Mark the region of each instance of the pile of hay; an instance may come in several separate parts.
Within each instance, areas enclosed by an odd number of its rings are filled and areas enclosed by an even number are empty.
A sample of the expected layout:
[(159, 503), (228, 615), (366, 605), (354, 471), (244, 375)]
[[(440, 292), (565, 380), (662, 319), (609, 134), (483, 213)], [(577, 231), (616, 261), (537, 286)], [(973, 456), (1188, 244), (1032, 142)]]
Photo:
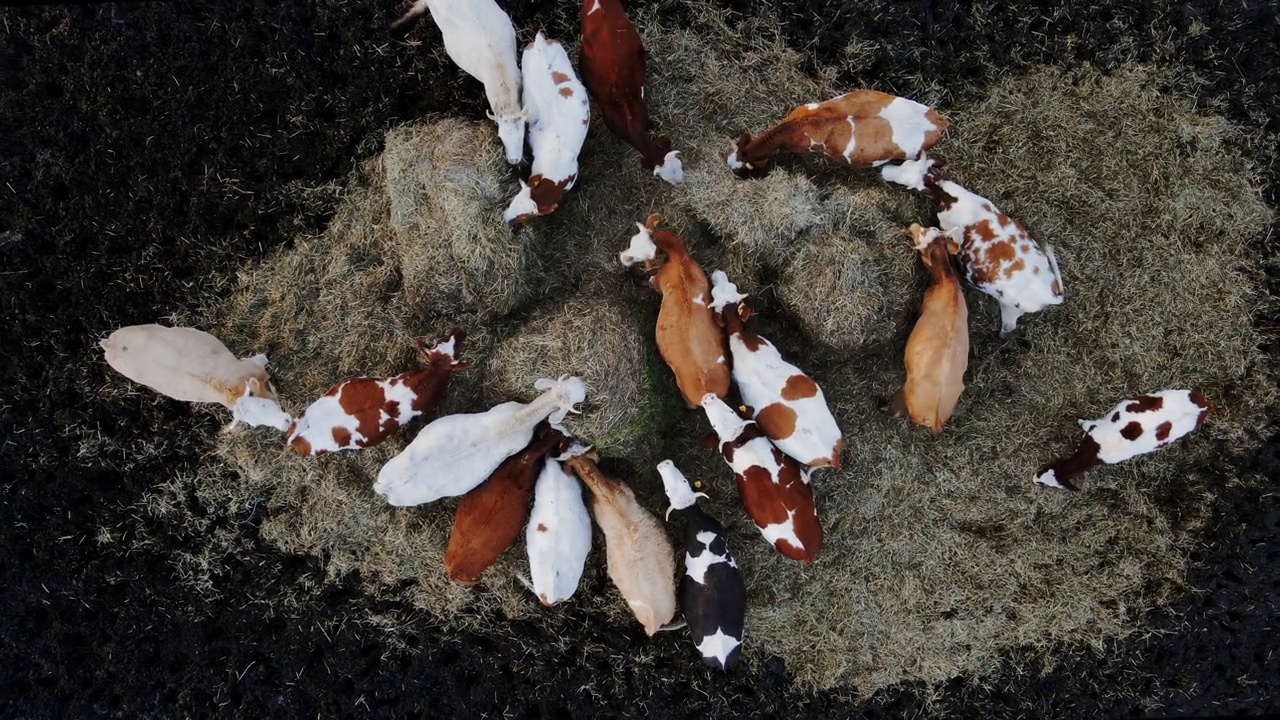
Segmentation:
[[(1245, 243), (1270, 220), (1236, 127), (1198, 113), (1182, 79), (1141, 66), (1074, 82), (1052, 68), (1005, 80), (980, 104), (941, 108), (953, 125), (939, 151), (960, 178), (1056, 247), (1065, 277), (1066, 304), (1023, 319), (1024, 335), (1001, 343), (996, 302), (970, 290), (972, 352), (966, 392), (948, 429), (937, 435), (880, 416), (873, 403), (902, 382), (901, 351), (924, 281), (904, 228), (933, 218), (918, 196), (882, 185), (874, 172), (837, 171), (814, 160), (784, 160), (766, 181), (739, 182), (722, 163), (739, 130), (765, 128), (795, 104), (836, 94), (829, 77), (807, 78), (773, 26), (759, 20), (728, 27), (720, 15), (692, 6), (697, 31), (664, 26), (650, 9), (635, 17), (650, 52), (650, 111), (684, 153), (688, 183), (671, 189), (641, 171), (634, 152), (595, 123), (581, 158), (580, 181), (556, 214), (513, 236), (501, 226), (500, 210), (517, 179), (501, 162), (492, 126), (445, 119), (393, 131), (383, 154), (353, 183), (328, 231), (268, 258), (206, 322), (237, 351), (270, 348), (283, 403), (295, 411), (336, 381), (353, 374), (397, 373), (416, 365), (402, 334), (436, 335), (458, 321), (468, 326), (476, 366), (455, 378), (445, 411), (479, 410), (499, 399), (533, 397), (532, 379), (570, 371), (589, 377), (588, 414), (570, 426), (631, 463), (640, 500), (657, 513), (663, 508), (655, 463), (669, 456), (713, 495), (705, 506), (725, 521), (748, 583), (747, 658), (778, 652), (804, 686), (855, 685), (861, 693), (897, 683), (984, 674), (1011, 648), (1040, 650), (1047, 661), (1066, 647), (1124, 635), (1177, 587), (1214, 492), (1224, 484), (1221, 449), (1247, 452), (1277, 395), (1263, 373), (1252, 317), (1262, 297)], [(616, 261), (637, 221), (660, 209), (708, 267), (727, 267), (743, 290), (762, 300), (761, 326), (788, 357), (819, 379), (847, 436), (846, 470), (818, 474), (816, 492), (827, 540), (818, 563), (809, 568), (780, 558), (745, 520), (723, 462), (697, 446), (707, 422), (683, 407), (652, 346), (658, 296), (628, 280)], [(451, 587), (440, 568), (453, 502), (406, 510), (386, 506), (369, 490), (378, 467), (422, 427), (418, 422), (381, 449), (306, 460), (280, 452), (280, 437), (261, 431), (224, 436), (217, 452), (236, 472), (209, 471), (191, 481), (208, 509), (231, 514), (264, 497), (262, 537), (287, 552), (316, 555), (334, 578), (357, 577), (370, 591), (401, 595), (444, 624), (500, 628), (493, 618), (547, 613), (510, 580), (524, 564), (520, 546), (507, 553), (478, 592)], [(1221, 408), (1204, 429), (1168, 450), (1087, 476), (1082, 498), (1032, 486), (1033, 470), (1074, 445), (1077, 417), (1094, 417), (1126, 395), (1173, 386), (1198, 386)], [(573, 604), (605, 603), (610, 623), (632, 622), (618, 598), (584, 590)]]

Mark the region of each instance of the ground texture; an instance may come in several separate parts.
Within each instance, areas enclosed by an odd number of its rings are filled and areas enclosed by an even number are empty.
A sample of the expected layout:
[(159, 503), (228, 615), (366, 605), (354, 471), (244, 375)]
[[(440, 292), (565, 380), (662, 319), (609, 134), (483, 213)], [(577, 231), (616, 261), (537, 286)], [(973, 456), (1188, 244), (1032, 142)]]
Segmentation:
[[(591, 614), (571, 614), (553, 627), (521, 621), (502, 642), (479, 633), (443, 633), (397, 605), (324, 580), (318, 563), (282, 554), (257, 540), (262, 514), (251, 506), (239, 517), (212, 516), (194, 532), (178, 531), (146, 501), (172, 479), (193, 475), (210, 446), (214, 418), (137, 393), (125, 407), (92, 402), (109, 378), (82, 372), (94, 338), (116, 326), (185, 314), (233, 287), (235, 271), (300, 234), (317, 234), (335, 212), (339, 184), (381, 145), (388, 129), (431, 112), (481, 117), (477, 88), (452, 79), (429, 28), (413, 30), (407, 43), (386, 33), (395, 8), (331, 2), (309, 10), (135, 5), (5, 11), (3, 119), (15, 131), (0, 138), (4, 185), (0, 190), (0, 288), (6, 332), (0, 367), (9, 383), (0, 399), (5, 564), (0, 569), (0, 651), (7, 674), (0, 697), (6, 715), (304, 715), (380, 709), (557, 715), (567, 712), (686, 714), (717, 712), (895, 714), (924, 707), (919, 687), (890, 689), (855, 704), (845, 693), (800, 694), (782, 659), (764, 660), (726, 678), (705, 674), (674, 637), (640, 665), (625, 660), (641, 636), (637, 628), (594, 623)], [(1087, 62), (1107, 71), (1133, 60), (1184, 65), (1205, 80), (1198, 99), (1242, 126), (1276, 132), (1275, 12), (1253, 5), (1095, 3), (1068, 12), (1030, 4), (966, 6), (813, 3), (733, 3), (746, 14), (773, 13), (783, 22), (787, 39), (814, 68), (847, 66), (848, 80), (891, 89), (942, 87), (952, 99), (976, 102), (1006, 74), (1049, 61), (1078, 74)], [(1271, 653), (1279, 580), (1275, 552), (1280, 516), (1269, 488), (1228, 487), (1215, 494), (1187, 579), (1192, 591), (1144, 623), (1147, 633), (1070, 655), (1044, 675), (1020, 657), (977, 683), (960, 679), (931, 692), (934, 711), (972, 715), (1206, 713), (1274, 709), (1279, 662)], [(539, 17), (525, 2), (512, 10), (518, 25), (564, 23), (575, 10), (566, 3)], [(1273, 207), (1277, 196), (1274, 138), (1256, 145)], [(1245, 469), (1277, 475), (1276, 439), (1271, 436)], [(1251, 245), (1262, 258), (1276, 257), (1275, 234), (1262, 232)], [(242, 539), (233, 555), (209, 557), (218, 536)], [(178, 495), (188, 516), (205, 512), (199, 497)], [(1274, 312), (1262, 310), (1256, 328), (1275, 332)], [(674, 21), (689, 19), (677, 4), (664, 13)]]

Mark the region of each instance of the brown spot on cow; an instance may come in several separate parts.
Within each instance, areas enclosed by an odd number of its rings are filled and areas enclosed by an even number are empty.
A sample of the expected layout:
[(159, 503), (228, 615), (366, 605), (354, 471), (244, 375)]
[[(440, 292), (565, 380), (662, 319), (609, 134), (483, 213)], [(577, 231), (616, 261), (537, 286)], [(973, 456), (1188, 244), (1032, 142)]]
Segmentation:
[(1172, 429), (1172, 424), (1170, 421), (1166, 421), (1157, 426), (1156, 431), (1156, 439), (1159, 441), (1163, 441), (1167, 439)]
[(1025, 263), (1023, 259), (1018, 258), (1011, 264), (1005, 267), (1002, 274), (1007, 280), (1015, 274), (1025, 269)]
[(1050, 288), (1053, 295), (1058, 296), (1062, 294), (1061, 286), (1058, 280), (1054, 279), (1051, 284)]
[(1163, 397), (1152, 395), (1143, 395), (1136, 398), (1125, 407), (1125, 411), (1131, 413), (1140, 413), (1160, 410), (1163, 405)]
[(792, 401), (816, 396), (818, 390), (817, 384), (807, 375), (797, 374), (789, 377), (781, 392), (781, 396), (784, 400)]
[(794, 410), (781, 403), (773, 403), (761, 409), (755, 419), (765, 435), (772, 439), (779, 440), (791, 437), (795, 430), (797, 416)]
[(543, 523), (539, 523), (536, 527), (536, 531), (539, 532), (545, 532), (547, 531), (547, 527)]
[(1206, 418), (1215, 408), (1213, 403), (1209, 400), (1198, 390), (1191, 390), (1189, 398), (1192, 403), (1201, 409), (1196, 421), (1196, 428), (1200, 427)]
[(970, 226), (969, 231), (984, 242), (992, 242), (996, 237), (996, 232), (989, 220), (983, 220)]
[(566, 98), (574, 96), (574, 91), (572, 87), (568, 86), (565, 86), (560, 88), (558, 92), (561, 96)]
[(564, 83), (569, 82), (570, 78), (567, 74), (557, 71), (552, 71), (552, 78), (554, 83), (558, 85)]
[[(291, 446), (299, 455), (306, 456), (312, 455), (312, 449), (309, 441), (302, 437), (296, 437), (290, 442)], [(317, 455), (322, 453), (316, 453)]]
[(351, 443), (352, 437), (352, 433), (347, 429), (343, 427), (334, 427), (332, 430), (332, 436), (338, 447), (346, 447)]
[(1117, 412), (1115, 412), (1111, 418), (1111, 422), (1118, 422), (1121, 416), (1121, 414), (1118, 410)]
[(1037, 266), (1032, 269), (1033, 275), (1039, 275), (1041, 271), (1040, 267), (1038, 266)]
[(1143, 434), (1143, 429), (1141, 424), (1135, 421), (1131, 421), (1123, 427), (1120, 431), (1121, 436), (1130, 441), (1134, 441)]
[[(382, 428), (381, 416), (386, 400), (385, 392), (381, 381), (373, 378), (360, 378), (343, 384), (338, 400), (340, 406), (347, 415), (356, 419), (357, 423), (356, 431), (362, 438), (360, 445), (365, 446), (370, 442), (380, 440), (399, 427), (397, 423), (386, 429)], [(346, 431), (346, 441), (338, 440), (336, 428), (333, 435), (341, 447), (345, 447), (352, 437), (351, 433)]]

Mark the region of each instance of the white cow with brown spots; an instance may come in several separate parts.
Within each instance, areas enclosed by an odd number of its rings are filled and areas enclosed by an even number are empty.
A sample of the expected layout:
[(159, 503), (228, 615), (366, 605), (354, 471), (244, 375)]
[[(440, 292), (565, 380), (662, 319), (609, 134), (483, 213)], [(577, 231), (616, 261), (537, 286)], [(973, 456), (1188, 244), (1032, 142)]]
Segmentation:
[(806, 465), (839, 467), (843, 437), (821, 390), (812, 378), (784, 359), (774, 345), (744, 325), (751, 312), (743, 302), (747, 296), (740, 293), (724, 272), (718, 270), (712, 273), (712, 309), (716, 311), (728, 334), (732, 361), (732, 377), (750, 414), (767, 437), (783, 452)]
[(960, 244), (960, 260), (969, 281), (981, 290), (999, 301), (1002, 315), (1001, 336), (1005, 337), (1015, 331), (1019, 316), (1063, 303), (1063, 284), (1053, 248), (1047, 245), (1044, 251), (1019, 223), (1009, 218), (988, 200), (941, 176), (936, 162), (924, 156), (917, 160), (882, 168), (883, 179), (921, 191), (938, 205), (938, 223), (942, 230), (952, 234)]
[(489, 118), (496, 123), (508, 164), (519, 164), (523, 159), (526, 115), (521, 106), (521, 75), (518, 63), (516, 33), (510, 18), (493, 0), (418, 0), (396, 24), (400, 24), (429, 10), (442, 34), (445, 48), (451, 59), (464, 71), (484, 84), (490, 109)]
[(591, 521), (583, 497), (583, 489), (579, 481), (567, 472), (557, 459), (547, 456), (533, 492), (535, 497), (525, 535), (530, 571), (529, 586), (543, 605), (550, 606), (570, 598), (577, 589), (592, 544)]
[(1073, 482), (1076, 477), (1098, 465), (1113, 464), (1153, 451), (1171, 443), (1198, 428), (1212, 410), (1212, 404), (1197, 390), (1171, 389), (1127, 399), (1118, 404), (1105, 417), (1090, 421), (1078, 420), (1084, 433), (1074, 454), (1047, 466), (1034, 476), (1034, 482), (1051, 487), (1078, 492), (1078, 488)]
[(745, 130), (739, 137), (735, 151), (726, 159), (730, 169), (743, 178), (766, 170), (774, 153), (781, 149), (797, 154), (818, 153), (849, 167), (869, 167), (889, 161), (914, 158), (937, 143), (949, 123), (934, 110), (911, 100), (863, 88), (823, 102), (815, 102), (797, 107), (779, 123), (754, 139)]
[(523, 225), (537, 216), (546, 215), (554, 211), (565, 193), (575, 185), (578, 171), (577, 159), (588, 131), (590, 110), (587, 92), (575, 74), (571, 61), (560, 43), (548, 40), (539, 32), (534, 41), (527, 46), (523, 54), (524, 100), (529, 122), (529, 137), (533, 158), (529, 180), (521, 182), (521, 190), (511, 202), (504, 214), (504, 220), (510, 225)]

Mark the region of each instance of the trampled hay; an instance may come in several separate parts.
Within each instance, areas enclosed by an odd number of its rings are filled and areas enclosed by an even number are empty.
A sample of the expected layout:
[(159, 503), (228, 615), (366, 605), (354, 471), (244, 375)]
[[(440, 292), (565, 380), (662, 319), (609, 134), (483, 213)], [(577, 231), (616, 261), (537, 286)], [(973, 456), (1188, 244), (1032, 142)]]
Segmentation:
[[(502, 398), (532, 399), (532, 378), (572, 371), (590, 378), (587, 412), (569, 425), (631, 465), (639, 501), (656, 514), (664, 509), (656, 464), (669, 456), (712, 496), (703, 506), (724, 521), (749, 585), (746, 660), (777, 652), (804, 686), (854, 685), (863, 694), (896, 683), (982, 675), (1012, 648), (1051, 662), (1068, 648), (1130, 633), (1177, 588), (1215, 492), (1225, 483), (1245, 481), (1221, 458), (1243, 456), (1268, 432), (1265, 409), (1277, 402), (1251, 319), (1264, 299), (1246, 244), (1272, 219), (1245, 154), (1249, 138), (1221, 119), (1197, 113), (1188, 79), (1146, 66), (1072, 77), (1050, 68), (1003, 79), (979, 102), (939, 108), (952, 125), (938, 149), (957, 180), (989, 198), (1056, 250), (1065, 276), (1066, 304), (1023, 318), (1023, 333), (1002, 343), (996, 302), (969, 288), (972, 348), (966, 389), (950, 425), (938, 435), (880, 416), (874, 403), (903, 382), (902, 348), (925, 283), (906, 231), (911, 221), (932, 222), (927, 203), (868, 172), (837, 171), (811, 160), (783, 158), (765, 181), (737, 181), (722, 161), (740, 129), (764, 129), (797, 103), (836, 95), (831, 76), (807, 77), (772, 25), (754, 19), (729, 26), (718, 14), (695, 7), (698, 31), (666, 27), (647, 9), (634, 18), (649, 50), (651, 114), (684, 154), (687, 184), (673, 189), (641, 172), (635, 153), (594, 123), (583, 152), (579, 183), (557, 212), (512, 235), (498, 217), (517, 183), (488, 124), (454, 119), (427, 121), (391, 132), (385, 152), (353, 180), (328, 231), (281, 252), (246, 274), (231, 301), (210, 310), (204, 325), (240, 353), (268, 350), (283, 405), (294, 413), (332, 384), (354, 374), (393, 374), (416, 366), (404, 333), (434, 337), (462, 323), (475, 367), (453, 378), (444, 412), (477, 411)], [(758, 304), (762, 332), (822, 385), (848, 441), (844, 470), (819, 472), (815, 488), (826, 544), (812, 568), (786, 561), (764, 543), (738, 507), (728, 467), (696, 441), (709, 430), (704, 418), (683, 406), (651, 343), (659, 296), (629, 280), (616, 260), (635, 223), (659, 210), (708, 270), (721, 266)], [(525, 564), (519, 543), (486, 574), (479, 591), (452, 587), (440, 566), (454, 503), (407, 510), (389, 507), (369, 490), (379, 467), (423, 426), (419, 420), (381, 448), (309, 460), (286, 454), (280, 438), (262, 430), (221, 437), (217, 455), (236, 472), (212, 465), (190, 481), (207, 509), (232, 515), (262, 497), (262, 536), (285, 551), (322, 557), (330, 577), (407, 600), (439, 623), (502, 632), (501, 619), (586, 611), (615, 624), (634, 623), (615, 592), (602, 586), (603, 553), (597, 545), (572, 610), (547, 613), (512, 578)], [(1081, 498), (1036, 487), (1030, 477), (1041, 464), (1073, 448), (1077, 417), (1092, 417), (1126, 395), (1167, 387), (1198, 387), (1220, 408), (1203, 429), (1168, 450), (1086, 476)], [(916, 99), (936, 103), (923, 84)]]

